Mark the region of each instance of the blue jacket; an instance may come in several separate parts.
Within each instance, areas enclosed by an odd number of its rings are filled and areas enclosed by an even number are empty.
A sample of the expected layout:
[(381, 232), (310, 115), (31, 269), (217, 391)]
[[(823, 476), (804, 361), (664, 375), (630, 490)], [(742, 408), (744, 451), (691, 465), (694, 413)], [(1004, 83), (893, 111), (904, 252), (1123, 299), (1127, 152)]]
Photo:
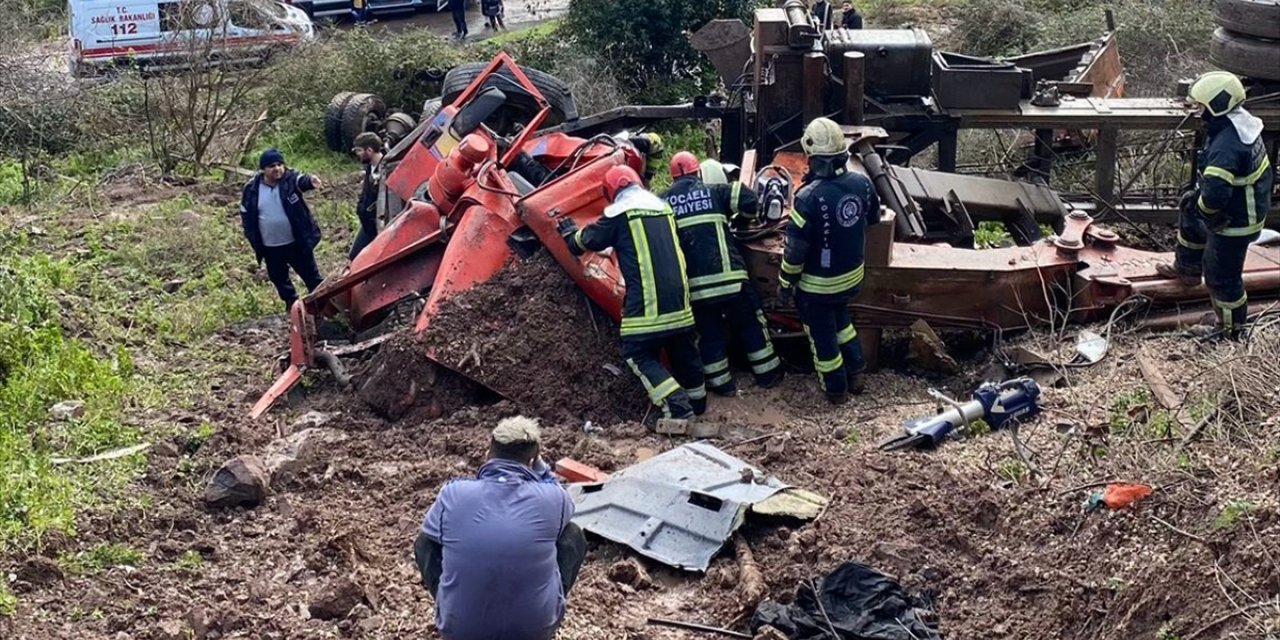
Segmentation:
[(1248, 142), (1243, 141), (1239, 130), (1228, 117), (1209, 118), (1206, 126), (1208, 138), (1201, 163), (1199, 211), (1219, 235), (1239, 237), (1250, 236), (1257, 233), (1264, 227), (1269, 212), (1274, 175), (1261, 134), (1261, 122), (1245, 114), (1236, 115), (1252, 121), (1255, 127)]
[[(292, 169), (287, 169), (281, 180), (279, 190), (284, 210), (290, 222), (295, 240), (303, 242), (312, 250), (321, 240), (321, 232), (302, 194), (314, 188), (311, 175), (299, 173)], [(258, 175), (244, 185), (240, 210), (241, 221), (244, 233), (256, 256), (260, 258), (264, 256), (265, 250), (258, 224), (258, 198), (262, 175)]]
[(443, 638), (450, 640), (551, 640), (565, 613), (565, 602), (557, 557), (557, 540), (574, 515), (574, 505), (567, 492), (552, 481), (548, 470), (541, 475), (521, 463), (493, 458), (481, 467), (475, 479), (452, 480), (444, 486), (423, 521), (422, 532), (442, 546), (442, 572), (437, 597), (437, 625)]

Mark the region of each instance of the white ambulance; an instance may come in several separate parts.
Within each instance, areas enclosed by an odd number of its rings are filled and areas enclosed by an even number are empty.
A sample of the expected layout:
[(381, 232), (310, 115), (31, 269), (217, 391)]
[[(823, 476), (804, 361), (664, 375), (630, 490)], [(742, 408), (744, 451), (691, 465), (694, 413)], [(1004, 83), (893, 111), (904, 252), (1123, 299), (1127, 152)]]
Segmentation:
[[(314, 27), (309, 17), (299, 8), (273, 0), (70, 0), (71, 71), (78, 76), (92, 75), (105, 68), (122, 64), (136, 64), (150, 68), (190, 67), (195, 51), (214, 61), (248, 61), (261, 58), (269, 51), (314, 38)], [(209, 44), (197, 47), (191, 44), (196, 38)]]

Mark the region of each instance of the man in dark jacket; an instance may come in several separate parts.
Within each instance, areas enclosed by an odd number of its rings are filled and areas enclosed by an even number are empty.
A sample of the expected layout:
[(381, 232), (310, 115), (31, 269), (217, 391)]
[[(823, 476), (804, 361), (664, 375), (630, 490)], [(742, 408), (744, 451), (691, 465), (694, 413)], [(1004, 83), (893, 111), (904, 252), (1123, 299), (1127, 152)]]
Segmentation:
[(708, 184), (699, 179), (700, 163), (690, 151), (679, 151), (669, 162), (673, 185), (663, 196), (674, 211), (682, 250), (686, 259), (691, 301), (699, 340), (699, 347), (708, 390), (719, 395), (734, 395), (738, 389), (730, 371), (727, 351), (728, 339), (724, 325), (729, 325), (747, 352), (747, 358), (759, 387), (772, 387), (782, 380), (783, 370), (774, 352), (763, 313), (730, 228), (730, 217), (740, 214), (752, 219), (757, 213), (757, 197), (750, 188), (736, 181), (731, 184)]
[(519, 415), (502, 420), (492, 432), (488, 457), (475, 478), (450, 481), (442, 489), (426, 515), (413, 548), (423, 585), (435, 598), (437, 626), (444, 640), (551, 640), (564, 616), (567, 597), (586, 555), (586, 539), (581, 529), (571, 522), (575, 507), (568, 493), (561, 488), (540, 453), (540, 435), (537, 421)]
[(260, 156), (260, 173), (247, 183), (243, 190), (240, 214), (244, 233), (260, 265), (265, 261), (268, 274), (288, 312), (298, 297), (290, 277), (290, 267), (302, 278), (309, 291), (314, 290), (323, 280), (314, 257), (314, 249), (322, 236), (302, 193), (323, 186), (320, 179), (285, 167), (283, 154), (275, 149), (269, 149)]
[(452, 36), (457, 40), (463, 40), (469, 34), (466, 21), (466, 0), (448, 0), (448, 7), (451, 13), (453, 21), (455, 25), (455, 34)]
[(829, 401), (839, 404), (846, 400), (848, 392), (861, 393), (860, 375), (866, 364), (847, 305), (860, 289), (863, 280), (866, 227), (880, 221), (880, 203), (871, 181), (863, 175), (848, 171), (848, 146), (840, 126), (828, 118), (817, 118), (806, 127), (801, 143), (809, 161), (809, 169), (796, 196), (787, 230), (778, 293), (779, 302), (786, 305), (793, 298), (812, 348), (816, 368)]
[(833, 9), (827, 0), (817, 0), (812, 6), (810, 10), (811, 16), (815, 19), (818, 24), (819, 29), (826, 30), (832, 28), (833, 18)]
[(850, 0), (845, 0), (842, 5), (842, 11), (841, 24), (842, 28), (848, 29), (859, 30), (863, 28), (863, 20), (862, 16), (854, 6)]
[(373, 132), (364, 132), (355, 137), (353, 152), (364, 165), (362, 188), (356, 209), (360, 227), (348, 256), (348, 260), (353, 260), (378, 234), (377, 219), (377, 201), (380, 164), (384, 156), (382, 140)]
[[(572, 253), (576, 255), (613, 248), (626, 286), (620, 330), (623, 357), (642, 383), (653, 403), (662, 409), (664, 418), (689, 419), (706, 411), (706, 393), (702, 365), (697, 346), (684, 256), (680, 247), (673, 212), (666, 202), (643, 188), (640, 176), (628, 166), (613, 166), (606, 172), (603, 185), (606, 198), (611, 203), (597, 222), (579, 231), (570, 220), (562, 220), (559, 229)], [(665, 348), (672, 370), (668, 371), (658, 359)]]
[(1189, 89), (1189, 98), (1202, 107), (1207, 137), (1199, 166), (1198, 185), (1182, 197), (1178, 237), (1174, 263), (1158, 265), (1156, 270), (1165, 277), (1176, 278), (1189, 286), (1198, 285), (1203, 277), (1217, 311), (1218, 327), (1226, 337), (1240, 336), (1247, 317), (1247, 297), (1243, 280), (1243, 270), (1250, 244), (1259, 237), (1269, 211), (1274, 174), (1262, 136), (1263, 122), (1244, 110), (1245, 90), (1239, 78), (1229, 72), (1217, 71), (1204, 74)]

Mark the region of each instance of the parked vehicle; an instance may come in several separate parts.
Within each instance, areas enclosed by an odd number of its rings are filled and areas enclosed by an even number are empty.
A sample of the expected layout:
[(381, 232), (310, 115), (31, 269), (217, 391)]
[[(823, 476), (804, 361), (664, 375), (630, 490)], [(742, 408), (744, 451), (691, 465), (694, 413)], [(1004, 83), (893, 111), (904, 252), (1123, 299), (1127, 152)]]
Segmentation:
[[(446, 9), (448, 0), (367, 0), (370, 12), (376, 15), (403, 12), (411, 12), (434, 6), (438, 10), (442, 11)], [(314, 18), (327, 17), (346, 17), (352, 14), (352, 0), (292, 0), (292, 4), (301, 9)]]
[[(250, 62), (264, 58), (272, 51), (314, 38), (314, 27), (309, 17), (299, 8), (273, 0), (71, 0), (69, 4), (71, 45), (71, 71), (76, 76), (94, 75), (105, 68), (133, 63), (150, 69), (188, 67), (195, 63), (191, 58), (198, 51), (207, 63)], [(193, 45), (197, 38), (208, 38), (208, 49), (200, 49)]]

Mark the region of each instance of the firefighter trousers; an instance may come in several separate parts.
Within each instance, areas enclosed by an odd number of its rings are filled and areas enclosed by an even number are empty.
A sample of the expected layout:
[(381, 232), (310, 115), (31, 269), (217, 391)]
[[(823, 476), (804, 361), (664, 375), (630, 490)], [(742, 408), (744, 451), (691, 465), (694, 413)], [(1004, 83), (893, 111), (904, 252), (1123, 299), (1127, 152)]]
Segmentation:
[[(664, 417), (685, 419), (704, 413), (706, 406), (706, 392), (701, 360), (698, 353), (697, 340), (693, 327), (655, 337), (631, 336), (622, 338), (622, 355), (632, 370), (639, 378), (652, 402), (662, 410)], [(670, 373), (661, 363), (660, 357), (664, 349), (671, 365)]]
[(1243, 270), (1250, 243), (1259, 238), (1259, 232), (1244, 236), (1225, 236), (1209, 231), (1197, 214), (1184, 212), (1180, 216), (1177, 247), (1175, 253), (1175, 271), (1190, 276), (1203, 276), (1206, 286), (1209, 290), (1220, 328), (1227, 334), (1236, 334), (1243, 328), (1247, 318), (1247, 294), (1244, 287)]
[(795, 294), (795, 304), (805, 331), (809, 339), (815, 366), (824, 390), (829, 396), (836, 397), (842, 396), (849, 391), (849, 379), (865, 370), (865, 362), (861, 346), (847, 306), (847, 300), (842, 297), (818, 296), (798, 290)]
[(698, 344), (708, 389), (719, 394), (728, 395), (736, 391), (736, 384), (731, 374), (727, 352), (729, 335), (726, 328), (740, 341), (747, 354), (749, 364), (758, 384), (768, 387), (776, 382), (782, 372), (780, 360), (775, 354), (768, 332), (767, 323), (758, 300), (748, 282), (736, 295), (695, 303), (693, 309), (698, 336)]

